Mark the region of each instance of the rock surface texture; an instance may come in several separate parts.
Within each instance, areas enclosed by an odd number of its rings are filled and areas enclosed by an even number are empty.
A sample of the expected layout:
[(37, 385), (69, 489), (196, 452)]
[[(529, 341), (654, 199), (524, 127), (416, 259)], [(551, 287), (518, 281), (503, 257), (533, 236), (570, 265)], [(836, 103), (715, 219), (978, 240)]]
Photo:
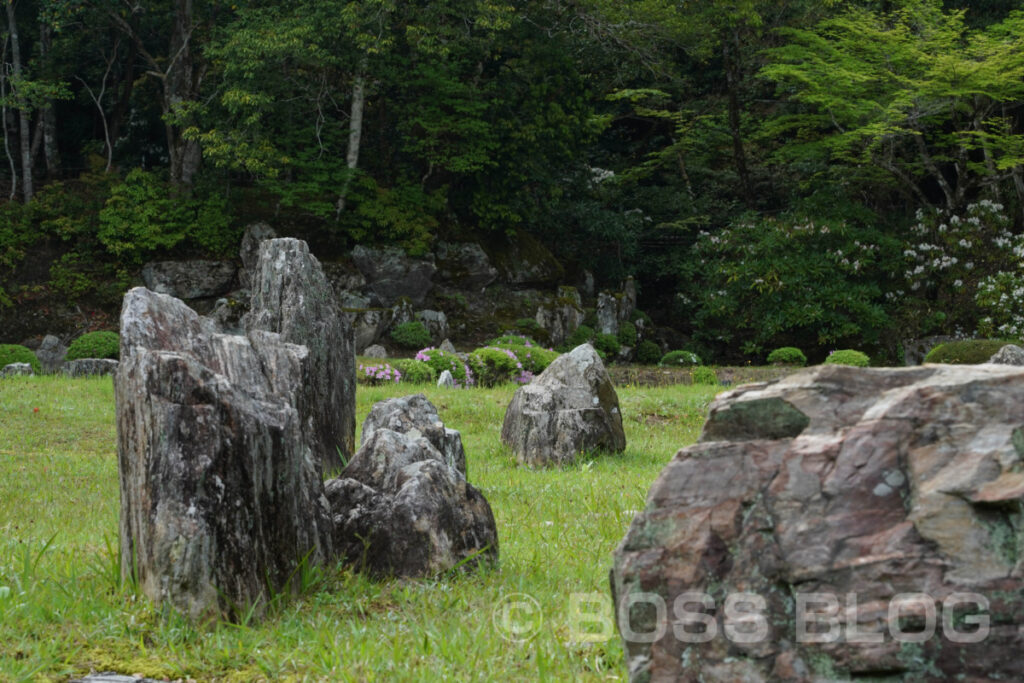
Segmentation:
[(606, 369), (593, 347), (586, 343), (558, 358), (539, 376), (529, 384), (518, 388), (506, 412), (501, 437), (503, 442), (513, 448), (520, 462), (532, 466), (572, 463), (580, 452), (591, 450), (623, 451), (626, 444), (618, 398)]
[(308, 347), (310, 384), (297, 398), (310, 403), (298, 406), (301, 415), (308, 416), (309, 424), (303, 425), (315, 455), (322, 461), (325, 472), (336, 472), (342, 468), (342, 457), (349, 458), (354, 451), (355, 429), (355, 355), (352, 329), (347, 318), (339, 314), (332, 289), (315, 257), (311, 255), (305, 242), (289, 238), (261, 241), (257, 264), (252, 273), (252, 298), (250, 310), (242, 322), (248, 332), (261, 330), (280, 334), (283, 341)]
[(60, 371), (69, 348), (63, 344), (59, 338), (53, 335), (46, 335), (43, 339), (40, 346), (35, 352), (36, 356), (40, 360), (41, 369), (44, 374), (52, 374)]
[(0, 377), (27, 376), (35, 375), (30, 363), (11, 363), (0, 368)]
[(1020, 366), (1024, 366), (1024, 348), (1013, 344), (1007, 344), (1000, 349), (997, 353), (992, 356), (988, 362), (996, 364)]
[[(990, 365), (889, 369), (817, 366), (773, 383), (745, 386), (717, 397), (698, 443), (677, 453), (650, 489), (646, 505), (615, 552), (611, 581), (619, 629), (624, 639), (631, 680), (810, 681), (862, 678), (897, 681), (1024, 680), (1024, 393), (1024, 368)], [(745, 592), (764, 602), (727, 602)], [(741, 613), (756, 615), (744, 626)]]
[(142, 270), (142, 277), (146, 287), (156, 292), (170, 295), (182, 299), (200, 299), (220, 296), (230, 291), (234, 283), (237, 269), (233, 263), (225, 261), (168, 261), (147, 263)]
[(415, 305), (421, 305), (433, 287), (432, 278), (437, 269), (432, 256), (428, 259), (417, 259), (407, 256), (403, 250), (394, 247), (382, 248), (370, 248), (358, 245), (352, 250), (352, 259), (365, 278), (369, 289), (374, 297), (374, 306), (391, 306), (399, 297), (408, 296)]
[(280, 335), (254, 328), (245, 337), (221, 334), (215, 324), (172, 297), (136, 287), (125, 296), (121, 319), (121, 360), (115, 380), (121, 501), (120, 528), (122, 577), (135, 577), (142, 592), (156, 603), (168, 603), (196, 621), (221, 614), (235, 617), (290, 587), (300, 563), (320, 564), (331, 557), (331, 517), (323, 492), (321, 466), (307, 439), (309, 417), (303, 412), (314, 405), (314, 360), (307, 348), (289, 343)]
[(573, 287), (560, 286), (558, 290), (558, 294), (554, 301), (541, 305), (536, 312), (535, 319), (539, 326), (548, 332), (549, 336), (548, 341), (552, 346), (560, 346), (581, 325), (585, 317), (578, 291)]
[(498, 560), (498, 538), (492, 511), (484, 496), (466, 481), (466, 460), (459, 432), (445, 427), (432, 404), (422, 394), (378, 402), (363, 425), (362, 446), (339, 478), (328, 481), (324, 487), (334, 513), (336, 549), (348, 560), (376, 575), (431, 576), (458, 566), (467, 568)]
[(118, 361), (110, 359), (76, 359), (78, 360), (68, 361), (63, 364), (62, 370), (63, 374), (69, 377), (102, 376), (111, 375), (116, 374), (119, 365)]

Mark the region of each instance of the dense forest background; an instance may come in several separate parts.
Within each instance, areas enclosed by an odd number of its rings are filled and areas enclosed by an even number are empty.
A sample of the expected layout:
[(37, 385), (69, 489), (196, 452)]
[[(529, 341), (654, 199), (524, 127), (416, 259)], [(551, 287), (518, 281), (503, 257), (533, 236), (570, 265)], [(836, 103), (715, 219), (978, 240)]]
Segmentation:
[(571, 273), (593, 270), (602, 285), (637, 276), (643, 309), (687, 334), (695, 350), (715, 359), (755, 358), (786, 343), (817, 350), (853, 346), (894, 360), (903, 340), (937, 334), (1018, 337), (1024, 333), (1024, 17), (1020, 1), (668, 0), (299, 0), (291, 2), (180, 0), (7, 0), (0, 58), (0, 104), (5, 152), (0, 164), (0, 307), (19, 307), (56, 293), (75, 305), (109, 307), (147, 259), (234, 254), (244, 224), (259, 218), (312, 241), (319, 254), (343, 254), (356, 243), (397, 244), (416, 255), (440, 239), (482, 240), (515, 229), (527, 230), (553, 249)]

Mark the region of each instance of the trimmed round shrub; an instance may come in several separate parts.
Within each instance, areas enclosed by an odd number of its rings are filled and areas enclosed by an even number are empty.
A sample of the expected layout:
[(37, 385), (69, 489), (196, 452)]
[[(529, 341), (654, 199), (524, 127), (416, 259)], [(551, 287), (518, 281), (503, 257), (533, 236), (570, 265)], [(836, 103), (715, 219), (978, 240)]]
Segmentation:
[(630, 347), (636, 346), (638, 335), (636, 327), (632, 322), (621, 322), (617, 335), (617, 339), (620, 345)]
[(401, 382), (411, 384), (433, 384), (436, 380), (436, 375), (433, 368), (424, 362), (413, 359), (390, 359), (390, 365), (401, 373)]
[(404, 348), (414, 349), (428, 346), (431, 342), (431, 337), (429, 332), (422, 322), (416, 321), (410, 321), (401, 324), (394, 328), (390, 333), (390, 337), (395, 343)]
[(976, 364), (985, 363), (1006, 344), (1020, 342), (1001, 340), (962, 340), (941, 344), (931, 349), (925, 357), (923, 362), (930, 363), (953, 364)]
[(649, 340), (644, 340), (638, 346), (636, 352), (636, 359), (638, 363), (649, 365), (655, 365), (660, 361), (662, 354), (660, 347), (654, 342)]
[(529, 336), (520, 334), (508, 333), (488, 341), (486, 345), (491, 346), (509, 345), (526, 346), (537, 345), (537, 341), (533, 338)]
[(870, 360), (867, 354), (856, 350), (847, 349), (834, 351), (827, 357), (824, 363), (829, 364), (843, 365), (859, 367), (870, 367)]
[(356, 378), (358, 383), (373, 386), (395, 383), (402, 381), (404, 377), (402, 372), (387, 362), (380, 361), (375, 363), (359, 364), (357, 368)]
[(595, 336), (593, 345), (596, 350), (613, 357), (619, 353), (621, 347), (618, 340), (614, 335), (601, 333)]
[(483, 347), (475, 350), (469, 354), (468, 363), (479, 386), (490, 387), (514, 381), (525, 384), (532, 380), (532, 375), (524, 366), (515, 351), (509, 348), (493, 347)]
[(659, 363), (660, 366), (677, 366), (688, 367), (701, 365), (701, 360), (699, 356), (691, 351), (681, 350), (675, 350), (667, 353), (662, 357)]
[(717, 386), (719, 381), (715, 372), (712, 368), (705, 366), (695, 366), (691, 372), (691, 380), (693, 385), (706, 385)]
[(437, 379), (445, 370), (449, 370), (458, 386), (469, 386), (475, 383), (472, 372), (459, 356), (447, 352), (441, 349), (431, 347), (420, 350), (415, 356), (415, 360), (425, 363), (432, 368)]
[(39, 361), (35, 354), (25, 346), (14, 344), (0, 344), (0, 368), (13, 363), (27, 363), (31, 365), (34, 373), (39, 374), (41, 371), (41, 366)]
[(119, 360), (119, 334), (109, 331), (88, 332), (77, 338), (70, 345), (65, 360), (69, 361), (90, 358)]
[(803, 366), (807, 364), (807, 359), (801, 350), (795, 347), (781, 347), (772, 351), (767, 358), (767, 363), (775, 365), (790, 365)]

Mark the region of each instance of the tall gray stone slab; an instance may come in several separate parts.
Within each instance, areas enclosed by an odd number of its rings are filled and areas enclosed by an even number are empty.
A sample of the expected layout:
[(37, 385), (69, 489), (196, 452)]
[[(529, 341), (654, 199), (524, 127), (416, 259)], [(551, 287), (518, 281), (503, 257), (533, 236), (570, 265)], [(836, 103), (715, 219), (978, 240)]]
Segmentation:
[(333, 291), (319, 263), (302, 240), (279, 238), (261, 242), (257, 264), (253, 272), (251, 307), (242, 324), (247, 331), (262, 330), (279, 333), (283, 341), (306, 346), (309, 350), (310, 378), (311, 385), (301, 398), (309, 403), (297, 406), (308, 421), (303, 427), (315, 454), (321, 461), (326, 472), (338, 472), (355, 451), (355, 353), (352, 327), (347, 317), (340, 314)]

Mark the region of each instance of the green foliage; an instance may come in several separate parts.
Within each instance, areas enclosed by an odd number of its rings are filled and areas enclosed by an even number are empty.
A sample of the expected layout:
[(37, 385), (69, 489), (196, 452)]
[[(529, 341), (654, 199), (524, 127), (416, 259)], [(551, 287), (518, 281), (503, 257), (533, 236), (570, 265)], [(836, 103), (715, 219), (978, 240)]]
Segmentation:
[(549, 337), (548, 331), (541, 327), (534, 318), (523, 318), (516, 321), (516, 329), (528, 335), (530, 338), (546, 342)]
[(898, 257), (899, 243), (875, 230), (839, 222), (821, 222), (793, 217), (747, 219), (714, 234), (702, 232), (694, 248), (700, 259), (688, 265), (692, 285), (680, 300), (685, 314), (693, 316), (696, 340), (710, 344), (729, 343), (747, 353), (758, 353), (761, 348), (794, 338), (807, 339), (812, 344), (826, 345), (851, 338), (873, 343), (890, 322), (884, 307), (883, 286)]
[(395, 343), (404, 348), (411, 349), (427, 347), (431, 341), (431, 337), (429, 332), (422, 322), (416, 321), (411, 321), (400, 324), (390, 331), (390, 337)]
[(400, 381), (409, 384), (434, 384), (437, 378), (434, 368), (425, 362), (412, 359), (389, 359), (390, 366), (401, 373)]
[(387, 362), (381, 361), (377, 361), (371, 363), (359, 364), (357, 368), (356, 377), (358, 383), (369, 386), (379, 386), (383, 384), (394, 383), (398, 383), (405, 380), (404, 373)]
[(31, 365), (34, 373), (39, 374), (41, 371), (41, 366), (39, 361), (35, 354), (29, 349), (21, 345), (13, 344), (0, 344), (0, 368), (12, 363), (27, 363)]
[(528, 346), (537, 344), (535, 339), (526, 335), (512, 333), (508, 333), (492, 339), (487, 342), (487, 345), (492, 346), (514, 345), (519, 346)]
[(775, 365), (788, 365), (803, 366), (807, 364), (807, 359), (803, 352), (798, 348), (794, 347), (780, 347), (772, 351), (767, 358), (767, 363)]
[(617, 336), (618, 342), (623, 346), (632, 347), (636, 346), (638, 336), (636, 327), (632, 322), (625, 321), (620, 324)]
[(595, 349), (599, 352), (607, 355), (613, 357), (618, 354), (621, 348), (620, 344), (615, 335), (599, 333), (595, 336), (593, 344)]
[(450, 371), (457, 385), (464, 386), (470, 386), (475, 382), (472, 373), (460, 357), (437, 348), (430, 347), (422, 349), (415, 355), (415, 360), (426, 364), (433, 369), (435, 377), (439, 378), (442, 373), (446, 370)]
[(119, 360), (119, 334), (109, 331), (97, 331), (87, 333), (72, 341), (68, 349), (66, 360), (74, 360), (88, 358)]
[(695, 366), (691, 372), (691, 380), (692, 384), (717, 386), (719, 383), (716, 373), (712, 368), (705, 366)]
[(965, 340), (943, 343), (930, 350), (924, 359), (924, 363), (959, 364), (978, 364), (985, 363), (1005, 345), (1019, 342), (1002, 340), (981, 339)]
[(638, 309), (634, 309), (630, 316), (630, 321), (635, 322), (642, 322), (647, 329), (653, 324), (652, 320), (648, 314)]
[(595, 330), (590, 325), (582, 324), (571, 334), (570, 334), (562, 348), (568, 351), (582, 344), (590, 342), (594, 340), (596, 336)]
[(469, 354), (468, 363), (479, 386), (484, 387), (491, 387), (514, 381), (525, 373), (523, 364), (513, 350), (508, 348), (484, 347), (475, 350)]
[(870, 359), (867, 354), (856, 350), (845, 349), (831, 352), (824, 362), (826, 364), (845, 365), (859, 367), (870, 367)]
[(637, 362), (646, 365), (657, 365), (662, 357), (662, 352), (660, 348), (655, 342), (648, 340), (644, 340), (637, 346), (636, 353), (636, 358)]
[(661, 366), (681, 366), (685, 367), (701, 365), (701, 360), (699, 356), (691, 351), (681, 350), (675, 350), (667, 353), (663, 356), (658, 364)]

